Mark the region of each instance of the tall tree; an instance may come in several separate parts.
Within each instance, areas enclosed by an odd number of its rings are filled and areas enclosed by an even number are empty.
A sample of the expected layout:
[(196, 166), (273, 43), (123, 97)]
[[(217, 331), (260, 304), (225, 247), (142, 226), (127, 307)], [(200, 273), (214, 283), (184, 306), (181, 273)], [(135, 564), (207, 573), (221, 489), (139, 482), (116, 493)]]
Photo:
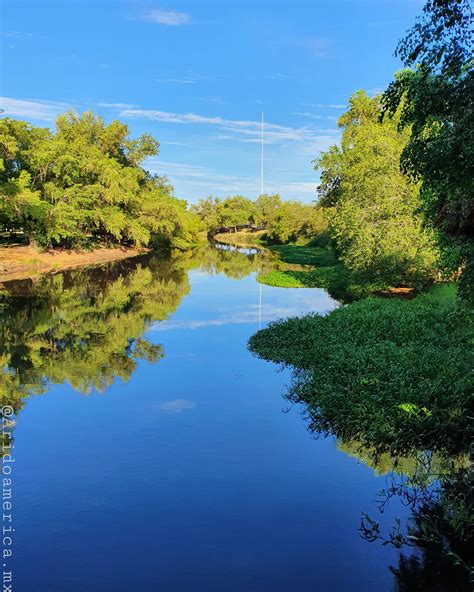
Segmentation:
[(396, 284), (432, 277), (436, 271), (437, 253), (431, 233), (423, 230), (421, 217), (416, 213), (420, 204), (418, 186), (402, 173), (399, 166), (400, 155), (408, 139), (409, 131), (398, 131), (398, 117), (380, 119), (380, 97), (370, 98), (364, 91), (359, 91), (350, 98), (348, 111), (341, 116), (338, 125), (344, 129), (340, 147), (332, 147), (316, 161), (316, 167), (322, 170), (319, 192), (321, 203), (325, 205), (330, 224), (330, 230), (342, 261), (353, 271), (379, 277), (385, 281)]
[(422, 208), (427, 222), (440, 231), (445, 240), (457, 253), (454, 263), (464, 267), (461, 285), (463, 294), (474, 299), (474, 162), (473, 104), (474, 90), (472, 59), (472, 10), (469, 0), (428, 0), (419, 19), (398, 46), (396, 52), (408, 69), (399, 72), (382, 97), (384, 111), (393, 114), (400, 112), (400, 125), (410, 132), (407, 144), (402, 152), (401, 161), (403, 170), (421, 183), (420, 195)]

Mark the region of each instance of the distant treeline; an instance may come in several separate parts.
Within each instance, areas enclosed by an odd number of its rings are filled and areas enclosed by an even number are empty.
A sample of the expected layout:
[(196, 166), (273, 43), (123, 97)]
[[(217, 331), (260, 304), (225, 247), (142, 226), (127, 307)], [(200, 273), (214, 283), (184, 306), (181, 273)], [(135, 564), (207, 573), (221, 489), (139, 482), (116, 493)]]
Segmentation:
[(166, 178), (149, 174), (140, 165), (144, 159), (158, 153), (159, 143), (146, 133), (136, 140), (130, 139), (128, 127), (117, 120), (107, 126), (102, 119), (90, 112), (79, 115), (69, 112), (57, 117), (55, 133), (48, 129), (35, 127), (25, 122), (7, 118), (0, 120), (0, 231), (23, 232), (31, 242), (46, 247), (64, 246), (69, 247), (84, 246), (94, 241), (137, 246), (167, 245), (184, 248), (195, 242), (199, 223), (196, 217), (187, 210), (185, 201), (176, 199)]
[(263, 193), (254, 201), (240, 195), (232, 196), (223, 199), (212, 197), (206, 198), (191, 206), (191, 210), (199, 217), (209, 234), (221, 232), (230, 232), (247, 228), (251, 230), (265, 230), (267, 241), (281, 243), (293, 242), (302, 239), (310, 240), (325, 231), (327, 227), (322, 211), (313, 204), (304, 204), (298, 201), (285, 201), (277, 194), (268, 195)]

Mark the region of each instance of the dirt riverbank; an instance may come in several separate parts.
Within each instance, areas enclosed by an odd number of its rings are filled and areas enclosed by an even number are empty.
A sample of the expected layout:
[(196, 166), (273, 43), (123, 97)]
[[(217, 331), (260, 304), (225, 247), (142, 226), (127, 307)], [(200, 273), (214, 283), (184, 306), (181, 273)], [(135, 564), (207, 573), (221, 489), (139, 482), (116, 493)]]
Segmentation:
[(88, 251), (81, 251), (58, 249), (59, 250), (42, 251), (30, 246), (2, 246), (0, 250), (0, 283), (11, 280), (31, 278), (43, 273), (54, 272), (81, 266), (98, 264), (133, 257), (148, 252), (148, 249), (130, 248), (101, 248)]

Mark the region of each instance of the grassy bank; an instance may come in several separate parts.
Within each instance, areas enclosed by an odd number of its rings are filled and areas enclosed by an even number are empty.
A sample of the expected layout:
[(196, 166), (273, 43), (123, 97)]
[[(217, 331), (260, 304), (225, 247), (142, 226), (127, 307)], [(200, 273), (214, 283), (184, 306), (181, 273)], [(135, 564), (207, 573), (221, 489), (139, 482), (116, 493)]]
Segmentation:
[(295, 380), (289, 396), (292, 400), (305, 403), (308, 407), (312, 428), (323, 433), (333, 433), (344, 439), (356, 439), (365, 445), (398, 453), (417, 447), (433, 450), (446, 449), (452, 451), (461, 450), (473, 435), (469, 419), (472, 408), (474, 354), (472, 344), (472, 323), (466, 314), (456, 308), (455, 289), (451, 286), (440, 286), (410, 301), (369, 298), (339, 309), (324, 317), (312, 315), (275, 322), (252, 337), (249, 343), (250, 348), (257, 356), (296, 368)]
[(375, 292), (383, 290), (389, 287), (382, 281), (373, 279), (358, 277), (339, 262), (330, 246), (321, 247), (308, 245), (287, 244), (289, 245), (266, 245), (270, 250), (278, 254), (281, 264), (269, 273), (258, 277), (258, 281), (264, 284), (276, 287), (293, 288), (325, 288), (332, 297), (341, 301), (350, 302), (367, 296)]

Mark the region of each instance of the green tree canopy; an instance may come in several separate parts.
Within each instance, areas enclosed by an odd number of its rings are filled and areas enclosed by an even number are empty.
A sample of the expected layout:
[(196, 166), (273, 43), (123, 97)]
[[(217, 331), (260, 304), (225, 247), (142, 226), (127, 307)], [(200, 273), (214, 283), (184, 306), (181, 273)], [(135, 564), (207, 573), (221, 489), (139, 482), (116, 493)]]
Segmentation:
[(394, 284), (426, 278), (435, 277), (438, 255), (433, 236), (422, 228), (422, 217), (417, 213), (420, 203), (418, 186), (402, 173), (399, 166), (400, 155), (408, 139), (409, 130), (398, 131), (399, 116), (380, 119), (380, 98), (368, 98), (365, 92), (359, 91), (350, 98), (348, 111), (340, 117), (339, 125), (344, 130), (340, 147), (333, 147), (316, 161), (316, 167), (322, 169), (322, 181), (319, 187), (320, 201), (325, 205), (330, 224), (331, 233), (342, 261), (351, 270), (373, 276), (382, 276)]
[(137, 139), (130, 139), (128, 127), (117, 120), (108, 125), (99, 117), (88, 111), (80, 116), (72, 111), (57, 118), (55, 133), (30, 126), (24, 122), (7, 119), (0, 120), (0, 153), (2, 160), (0, 167), (0, 223), (4, 230), (22, 230), (33, 240), (43, 245), (77, 246), (87, 244), (92, 238), (113, 243), (137, 245), (166, 244), (182, 247), (194, 241), (198, 220), (187, 211), (186, 203), (173, 197), (171, 187), (160, 177), (150, 175), (140, 166), (146, 158), (158, 153), (159, 143), (146, 133)]

